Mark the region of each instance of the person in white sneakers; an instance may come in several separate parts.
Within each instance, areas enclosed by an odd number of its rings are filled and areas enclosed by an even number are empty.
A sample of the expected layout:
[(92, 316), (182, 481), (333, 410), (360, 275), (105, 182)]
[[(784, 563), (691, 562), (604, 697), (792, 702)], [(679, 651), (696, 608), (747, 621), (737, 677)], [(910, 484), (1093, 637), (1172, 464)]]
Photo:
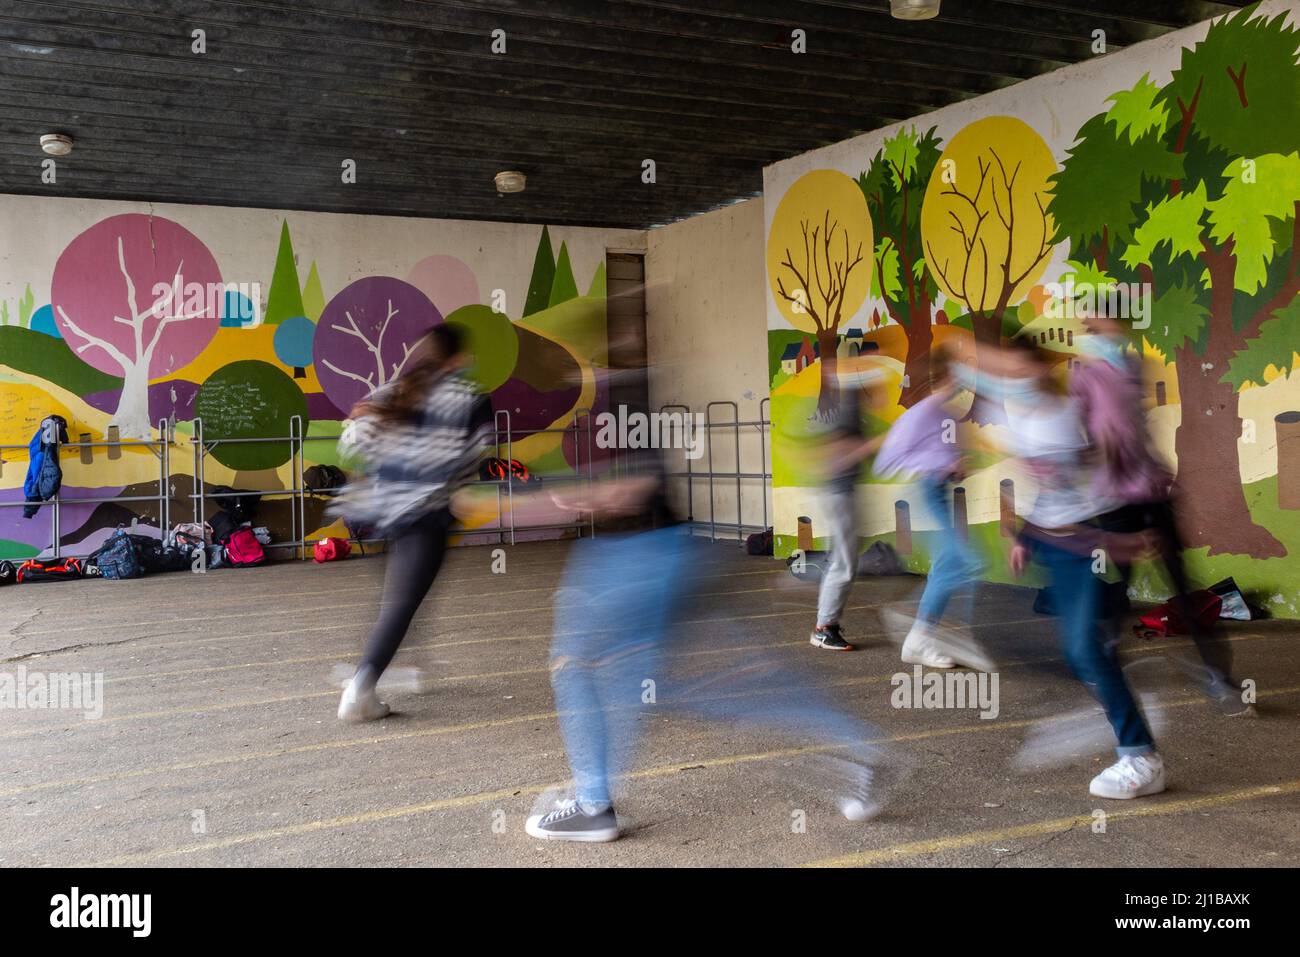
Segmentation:
[(905, 663), (943, 669), (961, 666), (990, 671), (995, 663), (970, 634), (940, 624), (952, 599), (961, 594), (962, 618), (968, 627), (972, 617), (975, 585), (983, 564), (953, 526), (949, 504), (951, 486), (962, 477), (962, 459), (956, 436), (956, 423), (962, 412), (949, 407), (959, 388), (949, 372), (952, 355), (942, 347), (931, 354), (931, 393), (901, 415), (891, 428), (874, 462), (873, 472), (883, 479), (905, 474), (915, 476), (926, 507), (938, 527), (931, 539), (931, 565), (914, 618), (896, 609), (885, 610), (886, 625), (896, 641), (902, 640), (901, 657)]
[(391, 662), (442, 564), (452, 521), (451, 498), (458, 489), (477, 476), (479, 461), (493, 440), (490, 403), (463, 373), (470, 361), (462, 336), (453, 325), (436, 325), (415, 347), (400, 376), (357, 405), (345, 445), (365, 460), (365, 473), (343, 489), (329, 511), (390, 538), (385, 567), (384, 603), (360, 665), (346, 685), (338, 709), (339, 719), (354, 722), (381, 719), (389, 714), (389, 707), (377, 697), (376, 684)]
[(1015, 339), (996, 361), (996, 374), (979, 373), (976, 387), (989, 398), (1006, 402), (1013, 449), (1037, 484), (1037, 496), (1009, 554), (1012, 573), (1019, 576), (1032, 558), (1046, 568), (1050, 578), (1062, 652), (1072, 672), (1099, 701), (1117, 739), (1117, 762), (1093, 778), (1089, 793), (1102, 798), (1129, 799), (1163, 792), (1167, 784), (1164, 764), (1118, 660), (1116, 643), (1110, 642), (1100, 614), (1102, 583), (1092, 570), (1097, 555), (1106, 552), (1112, 562), (1130, 560), (1146, 548), (1146, 536), (1106, 534), (1095, 524), (1096, 516), (1111, 507), (1095, 490), (1084, 464), (1089, 448), (1079, 401), (1062, 395), (1052, 377), (1050, 361), (1028, 339)]

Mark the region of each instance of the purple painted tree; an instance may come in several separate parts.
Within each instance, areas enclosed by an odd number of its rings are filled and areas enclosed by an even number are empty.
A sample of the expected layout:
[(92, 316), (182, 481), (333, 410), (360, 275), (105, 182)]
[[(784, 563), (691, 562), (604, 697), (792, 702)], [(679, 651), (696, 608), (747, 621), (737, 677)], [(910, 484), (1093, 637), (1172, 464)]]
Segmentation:
[(191, 362), (209, 343), (219, 327), (222, 280), (217, 262), (203, 242), (179, 224), (164, 218), (142, 214), (124, 214), (104, 219), (75, 237), (58, 258), (52, 280), (52, 302), (56, 323), (66, 342), (84, 361), (101, 371), (123, 377), (122, 389), (112, 421), (123, 438), (149, 438), (150, 432), (148, 381), (168, 374)]
[(358, 401), (399, 375), (418, 340), (433, 326), (442, 322), (443, 317), (427, 296), (413, 285), (392, 277), (364, 277), (349, 285), (330, 300), (318, 321), (313, 344), (313, 356), (316, 372), (324, 392), (339, 409), (348, 410)]

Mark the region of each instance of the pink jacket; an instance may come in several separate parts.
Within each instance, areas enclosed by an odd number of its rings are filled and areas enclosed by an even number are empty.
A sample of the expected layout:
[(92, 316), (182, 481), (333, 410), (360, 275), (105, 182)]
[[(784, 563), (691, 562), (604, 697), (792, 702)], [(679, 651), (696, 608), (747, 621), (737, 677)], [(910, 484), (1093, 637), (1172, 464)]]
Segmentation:
[(1090, 440), (1102, 458), (1094, 477), (1094, 489), (1099, 496), (1118, 498), (1127, 504), (1162, 500), (1168, 497), (1173, 476), (1155, 456), (1146, 426), (1143, 405), (1143, 387), (1138, 361), (1130, 359), (1123, 370), (1104, 360), (1085, 361), (1072, 375), (1069, 392), (1082, 403), (1085, 426)]

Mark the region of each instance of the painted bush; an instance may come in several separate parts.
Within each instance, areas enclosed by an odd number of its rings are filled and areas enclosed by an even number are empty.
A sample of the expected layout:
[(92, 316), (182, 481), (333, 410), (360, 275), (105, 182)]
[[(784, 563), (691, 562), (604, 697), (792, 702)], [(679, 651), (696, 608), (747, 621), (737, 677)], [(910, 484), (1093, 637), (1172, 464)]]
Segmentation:
[(288, 442), (263, 442), (243, 443), (220, 440), (255, 439), (290, 435), (291, 419), (295, 416), (301, 417), (304, 434), (309, 422), (306, 398), (294, 381), (274, 365), (260, 360), (240, 360), (221, 367), (203, 383), (194, 401), (195, 414), (202, 420), (205, 439), (217, 441), (210, 454), (219, 462), (236, 472), (275, 468), (289, 461), (292, 451)]

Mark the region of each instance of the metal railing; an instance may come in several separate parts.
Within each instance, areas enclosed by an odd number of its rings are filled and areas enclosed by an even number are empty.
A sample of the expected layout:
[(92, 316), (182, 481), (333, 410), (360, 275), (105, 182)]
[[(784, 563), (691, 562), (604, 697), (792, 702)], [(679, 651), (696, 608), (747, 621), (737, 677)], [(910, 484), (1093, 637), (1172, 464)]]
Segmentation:
[[(697, 471), (692, 468), (692, 459), (685, 455), (685, 471), (667, 471), (668, 478), (685, 479), (688, 522), (694, 535), (707, 528), (711, 542), (717, 540), (719, 530), (733, 534), (742, 543), (747, 533), (765, 530), (769, 525), (769, 498), (772, 476), (768, 466), (770, 451), (770, 399), (765, 397), (758, 404), (758, 418), (751, 420), (741, 420), (738, 402), (727, 400), (717, 400), (707, 403), (704, 410), (707, 459), (707, 471)], [(717, 470), (714, 461), (714, 432), (718, 430), (731, 430), (734, 441), (735, 471)], [(762, 522), (759, 526), (744, 521), (744, 485), (746, 481), (761, 481)], [(717, 482), (735, 483), (735, 522), (717, 520), (715, 490)], [(760, 468), (758, 472), (742, 470), (741, 430), (755, 429), (759, 437)], [(707, 521), (695, 516), (694, 494), (696, 481), (707, 481), (709, 516)], [(659, 412), (664, 415), (677, 409), (687, 416), (693, 414), (688, 405), (668, 404), (660, 407)], [(714, 421), (714, 409), (729, 408), (732, 416), (722, 421)]]
[[(170, 447), (173, 440), (169, 420), (163, 419), (158, 422), (159, 438), (155, 440), (109, 440), (56, 443), (59, 449), (77, 449), (92, 450), (96, 448), (115, 450), (126, 448), (147, 448), (159, 459), (158, 492), (154, 495), (143, 495), (100, 497), (64, 497), (60, 488), (50, 499), (30, 502), (24, 501), (0, 502), (0, 507), (24, 507), (30, 505), (41, 508), (50, 507), (52, 517), (52, 558), (63, 558), (61, 520), (62, 507), (66, 505), (92, 505), (131, 502), (158, 502), (161, 535), (164, 539), (170, 526)], [(17, 450), (29, 452), (29, 444), (0, 444), (0, 463), (6, 451)]]

